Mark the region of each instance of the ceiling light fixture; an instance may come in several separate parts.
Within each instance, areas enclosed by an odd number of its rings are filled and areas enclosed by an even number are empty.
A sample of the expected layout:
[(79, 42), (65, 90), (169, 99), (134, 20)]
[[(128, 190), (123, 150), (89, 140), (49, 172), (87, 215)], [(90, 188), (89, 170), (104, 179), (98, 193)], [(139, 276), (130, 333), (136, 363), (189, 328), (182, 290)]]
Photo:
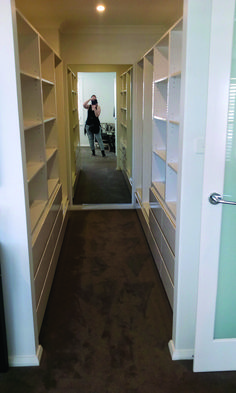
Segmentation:
[(105, 10), (105, 6), (103, 5), (98, 5), (96, 8), (98, 12), (103, 12)]

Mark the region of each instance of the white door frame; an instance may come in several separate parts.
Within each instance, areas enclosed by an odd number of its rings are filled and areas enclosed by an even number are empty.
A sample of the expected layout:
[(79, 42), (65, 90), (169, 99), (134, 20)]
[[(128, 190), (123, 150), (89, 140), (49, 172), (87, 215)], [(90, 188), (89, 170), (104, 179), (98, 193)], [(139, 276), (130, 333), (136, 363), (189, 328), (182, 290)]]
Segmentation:
[(204, 173), (202, 202), (201, 233), (199, 276), (197, 313), (194, 366), (194, 371), (211, 371), (236, 370), (236, 339), (214, 339), (214, 329), (216, 300), (218, 276), (218, 268), (221, 228), (222, 207), (211, 205), (208, 200), (210, 193), (217, 192), (223, 195), (224, 180), (225, 158), (226, 137), (228, 110), (232, 44), (235, 0), (228, 0), (224, 2), (220, 0), (212, 0), (212, 18), (210, 52), (207, 119), (206, 131)]

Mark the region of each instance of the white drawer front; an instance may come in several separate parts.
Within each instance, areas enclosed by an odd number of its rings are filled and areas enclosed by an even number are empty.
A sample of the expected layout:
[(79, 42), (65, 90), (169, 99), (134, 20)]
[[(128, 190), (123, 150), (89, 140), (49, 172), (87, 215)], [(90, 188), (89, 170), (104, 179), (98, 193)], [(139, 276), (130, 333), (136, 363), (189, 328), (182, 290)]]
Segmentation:
[(174, 255), (175, 253), (175, 229), (173, 225), (163, 210), (163, 232), (170, 247), (173, 253)]
[(171, 279), (174, 284), (174, 274), (175, 258), (171, 250), (164, 237), (163, 236), (162, 243), (162, 247), (161, 251), (163, 259), (171, 278)]
[(55, 245), (54, 237), (50, 235), (50, 238), (47, 244), (45, 251), (41, 260), (40, 263), (38, 270), (35, 277), (35, 289), (36, 305), (37, 307), (38, 303), (43, 287), (48, 270)]
[(174, 291), (174, 287), (170, 277), (167, 270), (165, 266), (165, 264), (164, 263), (160, 273), (163, 284), (169, 300), (170, 304), (173, 310)]
[(61, 204), (62, 198), (62, 189), (61, 186), (44, 221), (41, 228), (36, 240), (35, 241), (33, 245), (33, 251), (34, 271), (34, 275), (36, 272), (45, 248), (52, 228), (59, 210)]
[(161, 251), (162, 235), (161, 230), (151, 210), (149, 217), (149, 221), (150, 227), (151, 230), (157, 245), (160, 251)]
[(60, 210), (56, 219), (56, 221), (52, 230), (49, 238), (47, 243), (36, 274), (35, 279), (35, 287), (36, 305), (38, 305), (38, 303), (44, 284), (47, 274), (51, 261), (51, 260), (55, 247), (59, 233), (62, 223), (62, 210)]
[(150, 206), (151, 210), (157, 221), (160, 227), (162, 228), (162, 210), (161, 206), (155, 196), (152, 191), (152, 189), (150, 189), (149, 196), (150, 202)]

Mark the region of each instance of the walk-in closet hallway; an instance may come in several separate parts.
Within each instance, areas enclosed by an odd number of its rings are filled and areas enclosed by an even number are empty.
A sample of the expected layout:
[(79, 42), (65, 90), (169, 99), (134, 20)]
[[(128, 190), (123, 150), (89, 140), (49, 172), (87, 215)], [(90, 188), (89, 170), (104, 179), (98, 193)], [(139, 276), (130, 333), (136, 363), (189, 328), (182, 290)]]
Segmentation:
[(73, 202), (75, 205), (90, 204), (106, 204), (127, 203), (131, 203), (131, 195), (124, 177), (121, 170), (117, 170), (117, 158), (114, 152), (106, 151), (106, 157), (102, 158), (100, 149), (96, 148), (96, 156), (91, 156), (91, 150), (87, 147), (79, 147), (77, 150), (77, 164), (80, 169), (77, 185), (75, 190)]
[(73, 211), (70, 215), (54, 281), (40, 335), (40, 343), (43, 347), (43, 356), (39, 367), (21, 368), (12, 368), (6, 373), (0, 374), (0, 393), (176, 393), (236, 393), (236, 372), (230, 372), (193, 374), (191, 361), (173, 362), (168, 351), (168, 341), (171, 337), (172, 313), (137, 215), (136, 210), (91, 210), (89, 211)]

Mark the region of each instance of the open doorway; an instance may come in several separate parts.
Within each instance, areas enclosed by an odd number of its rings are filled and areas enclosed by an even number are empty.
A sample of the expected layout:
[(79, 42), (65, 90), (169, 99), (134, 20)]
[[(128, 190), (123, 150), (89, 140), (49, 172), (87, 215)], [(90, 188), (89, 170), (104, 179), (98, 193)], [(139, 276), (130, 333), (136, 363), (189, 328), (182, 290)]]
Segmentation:
[(96, 94), (101, 109), (101, 113), (99, 117), (102, 128), (102, 131), (112, 131), (115, 137), (114, 146), (110, 144), (105, 147), (116, 154), (117, 138), (116, 109), (116, 72), (78, 72), (77, 75), (79, 96), (78, 97), (79, 120), (80, 128), (80, 147), (89, 147), (88, 137), (84, 133), (84, 127), (87, 117), (87, 111), (83, 107), (83, 103), (90, 98), (92, 94)]
[[(117, 162), (118, 143), (117, 118), (117, 104), (116, 99), (117, 95), (116, 88), (116, 72), (77, 72), (78, 88), (78, 107), (80, 131), (80, 144), (77, 150), (77, 164), (79, 167), (79, 178), (74, 197), (74, 205), (131, 203), (131, 196), (121, 171)], [(83, 107), (83, 103), (89, 99), (93, 94), (97, 97), (99, 105), (101, 108), (101, 113), (99, 117), (101, 125), (103, 145), (104, 143), (106, 158), (103, 158), (98, 144), (95, 138), (95, 157), (92, 157), (88, 137), (84, 132), (88, 111)]]

